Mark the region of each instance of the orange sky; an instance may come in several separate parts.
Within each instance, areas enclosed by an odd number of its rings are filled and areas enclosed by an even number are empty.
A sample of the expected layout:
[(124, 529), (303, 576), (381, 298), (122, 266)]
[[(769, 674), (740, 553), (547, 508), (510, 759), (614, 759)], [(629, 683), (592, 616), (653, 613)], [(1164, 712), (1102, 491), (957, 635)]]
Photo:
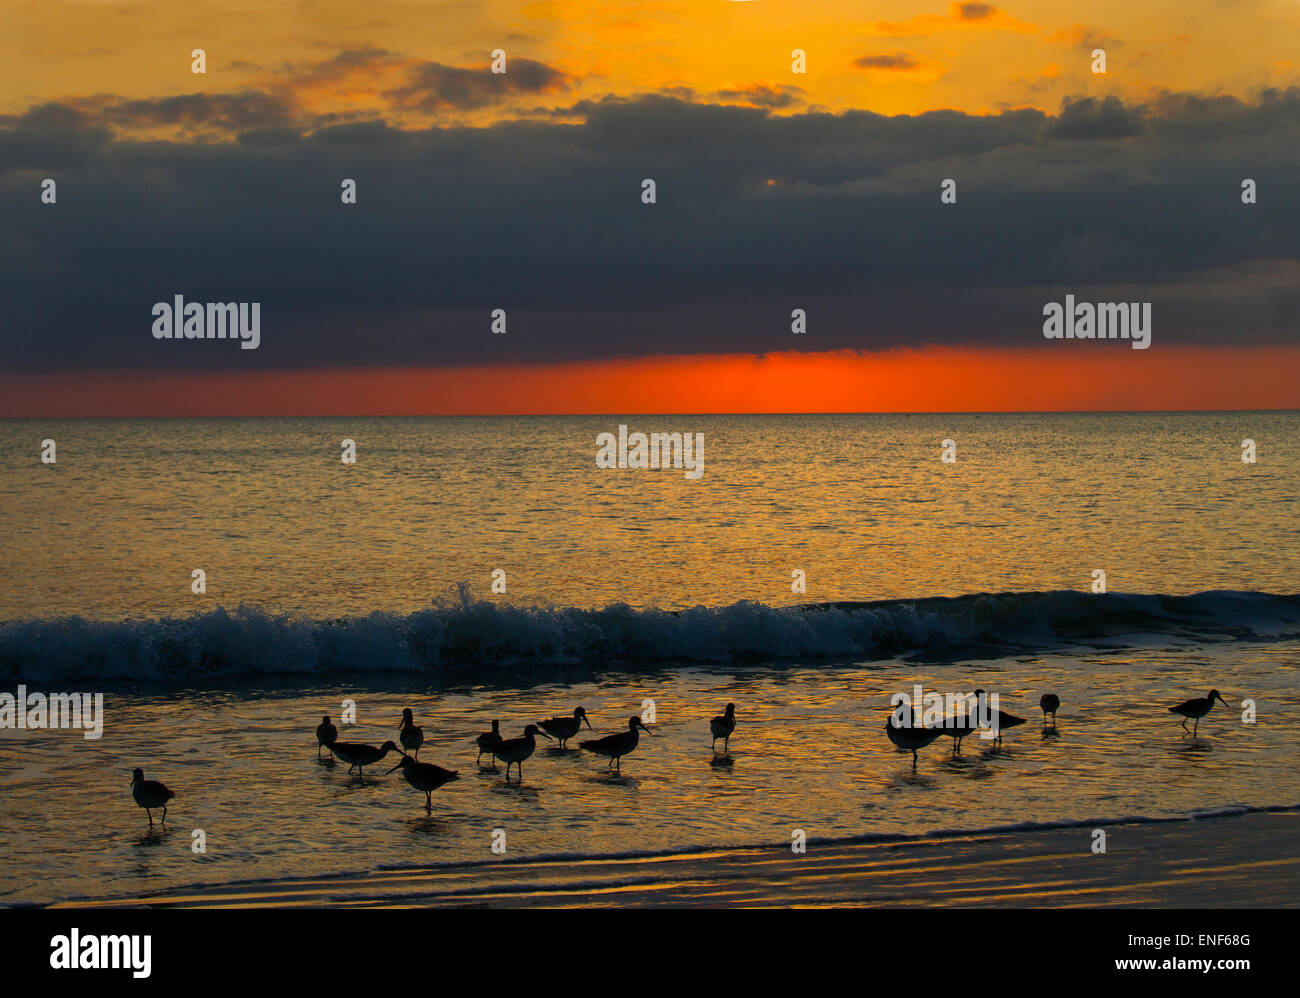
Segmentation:
[(928, 348), (871, 354), (851, 352), (669, 358), (530, 366), (502, 365), (456, 368), (333, 370), (154, 376), (128, 373), (0, 376), (0, 416), (203, 416), (628, 413), (1164, 410), (1195, 409), (1300, 409), (1300, 347), (1128, 349), (1118, 344), (1090, 343), (1030, 350)]
[[(851, 107), (892, 114), (950, 108), (976, 113), (1026, 105), (1056, 111), (1065, 95), (1115, 93), (1132, 100), (1165, 90), (1245, 95), (1263, 86), (1284, 87), (1300, 79), (1300, 4), (1292, 0), (1092, 0), (1006, 0), (958, 3), (953, 0), (802, 0), (798, 3), (681, 0), (247, 0), (0, 0), (0, 113), (17, 112), (42, 101), (102, 95), (142, 98), (252, 90), (286, 96), (306, 113), (361, 114), (386, 110), (411, 124), (478, 122), (538, 107), (566, 107), (578, 100), (686, 88), (717, 101), (746, 104), (755, 90), (793, 88), (792, 112), (810, 104), (835, 111)], [(565, 74), (565, 83), (551, 91), (472, 110), (440, 109), (431, 115), (397, 108), (385, 95), (417, 59), (461, 67), (484, 67), (497, 46), (516, 56), (539, 60)], [(372, 62), (339, 64), (330, 59), (345, 49), (383, 54)], [(1089, 54), (1096, 44), (1109, 49), (1108, 73), (1094, 77)], [(190, 51), (203, 46), (211, 63), (203, 77), (190, 73)], [(798, 47), (807, 53), (806, 73), (792, 73), (791, 52)]]

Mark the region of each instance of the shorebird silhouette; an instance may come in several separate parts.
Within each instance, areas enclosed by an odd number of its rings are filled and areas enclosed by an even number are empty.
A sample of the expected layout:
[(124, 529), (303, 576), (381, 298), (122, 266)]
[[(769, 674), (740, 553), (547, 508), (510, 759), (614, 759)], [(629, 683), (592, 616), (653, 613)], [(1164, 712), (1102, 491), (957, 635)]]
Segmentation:
[(481, 756), (486, 752), (492, 754), (494, 767), (496, 756), (496, 749), (502, 741), (500, 733), (498, 720), (492, 720), (491, 725), (491, 731), (480, 733), (476, 738), (476, 744), (478, 748), (478, 756), (475, 763), (481, 765)]
[(560, 716), (539, 722), (541, 728), (556, 739), (560, 748), (567, 748), (566, 741), (579, 732), (584, 721), (590, 730), (591, 726), (584, 708), (580, 706), (574, 709), (572, 717)]
[(894, 713), (892, 709), (886, 721), (885, 729), (888, 739), (898, 748), (913, 753), (913, 772), (917, 768), (918, 750), (927, 746), (945, 733), (943, 728), (928, 728), (915, 726), (912, 711), (910, 705), (903, 704), (901, 717), (902, 725), (897, 727), (894, 722)]
[(1048, 693), (1042, 696), (1040, 700), (1040, 707), (1043, 713), (1045, 727), (1047, 723), (1047, 716), (1050, 712), (1052, 716), (1052, 724), (1055, 726), (1057, 710), (1059, 709), (1060, 699), (1056, 694)]
[(1186, 732), (1186, 719), (1190, 718), (1194, 719), (1194, 726), (1191, 732), (1195, 738), (1199, 720), (1210, 712), (1216, 699), (1226, 707), (1229, 706), (1216, 690), (1211, 690), (1205, 698), (1193, 698), (1168, 708), (1168, 710), (1183, 717), (1182, 726)]
[(431, 812), (431, 793), (447, 783), (458, 779), (458, 772), (447, 770), (433, 764), (418, 762), (408, 755), (403, 755), (398, 764), (388, 771), (388, 775), (400, 768), (409, 785), (418, 790), (426, 793), (426, 812)]
[(390, 752), (400, 752), (401, 750), (392, 740), (383, 743), (381, 747), (377, 748), (368, 744), (335, 742), (331, 747), (331, 751), (338, 757), (349, 764), (349, 773), (353, 768), (357, 769), (358, 777), (362, 777), (364, 765), (373, 765), (382, 759)]
[(167, 810), (167, 802), (175, 797), (174, 793), (161, 782), (144, 779), (143, 770), (135, 767), (131, 787), (133, 799), (139, 807), (146, 809), (150, 827), (154, 826), (151, 811), (155, 807), (161, 807), (163, 811), (162, 821), (165, 825)]
[[(946, 719), (941, 732), (953, 739), (952, 754), (954, 758), (961, 756), (961, 745), (964, 738), (974, 734), (977, 729), (977, 715), (973, 717), (968, 709), (963, 712)], [(966, 700), (973, 699), (967, 696)]]
[[(1026, 723), (1026, 719), (999, 709), (997, 731), (995, 739), (995, 746), (1001, 748), (1004, 730)], [(985, 716), (988, 710), (986, 703), (986, 692), (981, 689), (976, 689), (975, 694), (978, 704), (977, 720)]]
[(417, 760), (419, 751), (424, 739), (422, 728), (414, 724), (413, 713), (410, 708), (404, 708), (399, 726), (399, 739), (404, 751), (413, 751)]
[(727, 703), (723, 715), (712, 718), (710, 724), (713, 750), (716, 754), (716, 741), (720, 738), (724, 739), (724, 754), (729, 751), (729, 738), (736, 728), (735, 703)]
[(611, 759), (607, 768), (616, 768), (621, 774), (621, 758), (635, 749), (639, 740), (639, 731), (644, 730), (649, 734), (653, 734), (638, 715), (629, 718), (627, 731), (580, 743), (580, 748)]
[(318, 761), (321, 757), (320, 752), (322, 747), (330, 747), (337, 741), (338, 733), (336, 726), (331, 723), (330, 717), (327, 715), (322, 717), (322, 723), (316, 727), (316, 735), (318, 743)]
[(499, 743), (494, 750), (494, 755), (507, 761), (506, 778), (508, 782), (511, 763), (517, 766), (520, 780), (522, 783), (522, 761), (528, 758), (534, 753), (536, 746), (535, 735), (540, 734), (550, 741), (550, 736), (541, 731), (537, 725), (530, 724), (526, 726), (522, 737), (504, 740)]

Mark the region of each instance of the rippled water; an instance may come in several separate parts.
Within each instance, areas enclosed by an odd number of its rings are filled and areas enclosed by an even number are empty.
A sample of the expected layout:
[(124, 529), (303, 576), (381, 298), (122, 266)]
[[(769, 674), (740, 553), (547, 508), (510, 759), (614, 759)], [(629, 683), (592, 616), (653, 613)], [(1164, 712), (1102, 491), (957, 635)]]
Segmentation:
[[(1300, 590), (1300, 413), (1076, 416), (627, 417), (632, 428), (705, 432), (707, 474), (697, 483), (675, 473), (597, 471), (594, 438), (620, 419), (0, 421), (0, 672), (9, 683), (65, 677), (62, 689), (106, 692), (107, 726), (98, 742), (69, 731), (0, 731), (0, 902), (143, 893), (169, 886), (490, 858), (493, 830), (505, 830), (508, 856), (638, 851), (821, 838), (1298, 803), (1299, 643), (1291, 604), (1274, 613), (1260, 593)], [(905, 608), (876, 613), (859, 655), (832, 656), (836, 629), (811, 637), (778, 608), (796, 603), (1087, 588), (1097, 567), (1123, 593), (1245, 592), (1183, 605), (1175, 628), (1150, 627), (1167, 608), (1117, 599), (1079, 624), (1061, 597), (965, 603), (949, 648), (945, 620), (916, 622)], [(918, 682), (942, 691), (988, 687), (1031, 722), (1008, 733), (1004, 753), (969, 739), (962, 760), (946, 759), (947, 739), (924, 750), (917, 774), (882, 733), (889, 696)], [(518, 787), (475, 767), (472, 736), (498, 717), (509, 735), (529, 721), (586, 706), (600, 735), (621, 729), (653, 699), (658, 723), (615, 779), (590, 755), (539, 748)], [(315, 760), (314, 725), (350, 697), (358, 710), (349, 741), (393, 739), (402, 707), (413, 707), (428, 739), (420, 757), (462, 772), (423, 815), (423, 796), (377, 766), (361, 782)], [(586, 619), (534, 608), (728, 606), (743, 598), (765, 604), (724, 615), (609, 617), (577, 656), (566, 655)], [(166, 833), (150, 837), (128, 790), (133, 766), (177, 791)], [(405, 618), (463, 584), (488, 602), (433, 620), (443, 648)], [(1215, 686), (1226, 695), (1193, 742), (1164, 707)], [(564, 654), (493, 658), (493, 634), (514, 626), (513, 653), (564, 619)], [(739, 709), (729, 765), (713, 764), (706, 721), (733, 700)], [(1057, 737), (1042, 738), (1036, 703), (1045, 690), (1063, 698)], [(753, 653), (791, 636), (781, 665)], [(58, 465), (39, 464), (39, 441), (57, 438)], [(342, 437), (358, 440), (358, 465), (338, 462)], [(942, 438), (958, 441), (958, 465), (937, 460)], [(508, 594), (488, 593), (491, 569), (507, 570)], [(102, 631), (68, 624), (71, 615), (119, 623)], [(208, 572), (207, 596), (189, 592), (193, 567)], [(789, 591), (794, 567), (808, 571), (808, 593)], [(1258, 465), (1239, 461), (1245, 437), (1259, 446)], [(659, 631), (672, 664), (651, 661)], [(1244, 699), (1255, 701), (1258, 723), (1241, 723)], [(195, 828), (206, 834), (207, 854), (190, 851)], [(1053, 605), (1056, 629), (1033, 625)], [(253, 617), (211, 615), (243, 604)]]
[[(8, 901), (133, 894), (175, 886), (265, 877), (368, 870), (382, 865), (492, 859), (492, 833), (504, 828), (508, 856), (682, 849), (690, 846), (788, 842), (795, 828), (817, 838), (1141, 815), (1155, 817), (1223, 807), (1300, 803), (1297, 771), (1300, 641), (1212, 650), (1196, 647), (1023, 657), (924, 667), (893, 661), (838, 667), (651, 670), (500, 687), (456, 683), (356, 688), (109, 693), (104, 738), (86, 742), (73, 732), (0, 732), (6, 804), (0, 814), (0, 899)], [(959, 761), (948, 758), (947, 738), (924, 750), (918, 771), (887, 742), (882, 727), (889, 695), (915, 682), (941, 690), (997, 689), (1004, 708), (1031, 720), (1007, 733), (1003, 753), (970, 738)], [(586, 706), (600, 735), (619, 729), (653, 698), (659, 722), (613, 779), (594, 756), (541, 743), (517, 786), (475, 767), (471, 736), (499, 716), (508, 735), (529, 721)], [(337, 713), (344, 697), (356, 700), (359, 724), (343, 737), (377, 743), (393, 736), (403, 706), (412, 706), (427, 738), (420, 758), (461, 771), (461, 779), (435, 792), (433, 815), (425, 817), (423, 797), (384, 765), (368, 769), (363, 781), (316, 762), (313, 729), (319, 713)], [(138, 763), (177, 791), (166, 832), (153, 838), (129, 794), (130, 768)], [(1193, 742), (1163, 707), (1214, 683), (1235, 709), (1215, 708)], [(731, 700), (739, 706), (729, 765), (713, 765), (706, 720)], [(1043, 689), (1062, 696), (1057, 738), (1043, 738), (1036, 703)], [(1236, 707), (1248, 695), (1257, 704), (1258, 724), (1243, 724)], [(208, 853), (199, 857), (189, 849), (195, 827), (206, 833)]]
[[(416, 610), (462, 581), (486, 596), (493, 568), (507, 572), (509, 600), (591, 608), (617, 601), (670, 608), (752, 599), (767, 603), (1088, 588), (1094, 568), (1106, 569), (1111, 591), (1181, 594), (1221, 588), (1296, 593), (1300, 570), (1300, 413), (737, 416), (212, 420), (0, 420), (0, 619), (78, 614), (108, 618), (181, 614), (217, 605), (240, 605), (328, 616)], [(623, 421), (633, 430), (705, 433), (705, 476), (688, 482), (681, 472), (609, 471), (595, 467), (596, 436)], [(208, 595), (200, 601), (189, 590), (194, 567), (207, 571)], [(56, 439), (58, 464), (39, 464), (40, 440)], [(340, 440), (357, 441), (357, 464), (342, 465)], [(795, 567), (808, 573), (806, 597), (790, 592)], [(1241, 463), (1241, 441), (1256, 441), (1258, 464)], [(940, 463), (943, 439), (957, 442), (957, 464)]]

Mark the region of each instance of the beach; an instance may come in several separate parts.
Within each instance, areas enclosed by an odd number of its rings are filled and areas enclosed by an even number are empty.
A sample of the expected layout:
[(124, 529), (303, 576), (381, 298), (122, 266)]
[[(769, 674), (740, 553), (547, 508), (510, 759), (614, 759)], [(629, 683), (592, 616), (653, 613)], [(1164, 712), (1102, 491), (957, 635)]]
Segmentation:
[(201, 908), (349, 906), (364, 907), (504, 906), (515, 907), (743, 906), (756, 907), (886, 906), (1225, 908), (1294, 907), (1300, 897), (1300, 813), (1293, 809), (1151, 823), (1112, 823), (1099, 826), (1108, 836), (1105, 854), (1092, 852), (1093, 829), (1083, 826), (905, 837), (890, 841), (810, 843), (805, 854), (795, 855), (787, 848), (748, 848), (647, 856), (563, 858), (448, 865), (381, 871), (355, 876), (286, 879), (163, 892), (122, 899), (69, 903), (58, 907), (188, 907)]

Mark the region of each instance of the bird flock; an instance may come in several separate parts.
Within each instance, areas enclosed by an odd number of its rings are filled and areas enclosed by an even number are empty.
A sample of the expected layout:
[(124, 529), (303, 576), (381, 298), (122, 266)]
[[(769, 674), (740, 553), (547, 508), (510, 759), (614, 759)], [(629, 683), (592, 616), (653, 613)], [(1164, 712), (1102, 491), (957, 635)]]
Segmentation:
[[(338, 741), (338, 729), (326, 715), (316, 729), (318, 762), (326, 750), (362, 777), (365, 766), (374, 765), (395, 752), (401, 757), (387, 774), (400, 770), (410, 786), (426, 795), (426, 812), (432, 812), (432, 792), (457, 779), (460, 773), (417, 759), (424, 740), (423, 729), (415, 724), (412, 708), (403, 711), (396, 742), (389, 740), (380, 745)], [(497, 759), (506, 762), (505, 780), (509, 783), (513, 766), (520, 783), (523, 779), (523, 763), (535, 753), (538, 736), (555, 741), (561, 750), (585, 726), (593, 728), (584, 707), (578, 706), (569, 714), (526, 725), (518, 738), (502, 738), (499, 720), (491, 721), (491, 730), (478, 734), (473, 741), (479, 751), (475, 763), (482, 768), (483, 755), (492, 757), (488, 769), (495, 771)], [(919, 751), (945, 735), (953, 739), (952, 756), (960, 756), (962, 740), (980, 729), (977, 718), (992, 718), (984, 689), (974, 691), (975, 708), (968, 714), (947, 718), (939, 725), (917, 725), (911, 707), (905, 702), (892, 711), (885, 724), (886, 737), (901, 752), (911, 752), (915, 771)], [(621, 759), (638, 748), (640, 732), (653, 733), (639, 715), (631, 715), (625, 731), (579, 742), (580, 749), (608, 759), (606, 770), (621, 775)], [(142, 768), (134, 768), (131, 789), (135, 804), (146, 810), (151, 830), (153, 825), (152, 809), (162, 808), (162, 823), (166, 822), (167, 804), (177, 795), (161, 782), (144, 779)], [(1167, 709), (1182, 718), (1182, 727), (1195, 738), (1199, 720), (1209, 713), (1216, 701), (1229, 706), (1216, 689), (1205, 697), (1189, 699)], [(713, 751), (717, 759), (717, 741), (722, 740), (725, 759), (737, 724), (735, 703), (728, 703), (722, 714), (709, 720)], [(1045, 734), (1055, 732), (1056, 717), (1061, 701), (1055, 693), (1045, 693), (1040, 699)], [(1004, 731), (1026, 723), (1026, 719), (998, 709), (994, 740), (995, 749), (1000, 748)], [(1187, 719), (1195, 721), (1188, 732)]]

